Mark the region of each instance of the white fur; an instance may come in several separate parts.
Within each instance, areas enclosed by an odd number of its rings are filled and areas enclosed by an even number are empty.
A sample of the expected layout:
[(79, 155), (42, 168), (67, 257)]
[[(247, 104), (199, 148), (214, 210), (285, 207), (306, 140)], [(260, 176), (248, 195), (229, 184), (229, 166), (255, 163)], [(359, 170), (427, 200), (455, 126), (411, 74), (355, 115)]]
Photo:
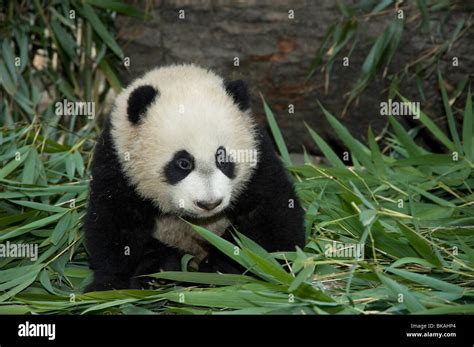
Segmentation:
[[(189, 213), (202, 218), (207, 218), (223, 210), (238, 196), (251, 176), (255, 164), (247, 161), (235, 161), (236, 177), (231, 180), (215, 167), (215, 154), (218, 147), (223, 146), (230, 151), (256, 151), (255, 124), (250, 115), (240, 111), (224, 88), (222, 78), (210, 71), (191, 65), (174, 65), (153, 70), (135, 81), (118, 96), (112, 114), (112, 136), (122, 165), (128, 177), (142, 196), (151, 199), (163, 212), (175, 214)], [(129, 94), (137, 87), (145, 84), (152, 85), (158, 89), (160, 94), (149, 108), (142, 124), (133, 125), (129, 122), (126, 112)], [(185, 150), (195, 157), (196, 169), (174, 187), (164, 181), (163, 168), (177, 150)], [(211, 213), (203, 211), (195, 206), (194, 200), (213, 200), (223, 198), (223, 203)]]
[[(173, 216), (166, 216), (157, 219), (157, 225), (154, 237), (167, 245), (178, 248), (195, 256), (198, 263), (207, 256), (208, 250), (207, 242), (198, 234), (194, 230), (189, 224), (178, 218)], [(229, 220), (223, 216), (219, 216), (206, 220), (204, 219), (193, 221), (194, 222), (218, 235), (222, 235), (226, 229), (230, 224)]]
[[(222, 211), (225, 207), (229, 205), (232, 193), (233, 181), (216, 168), (210, 173), (199, 172), (199, 169), (192, 172), (183, 180), (175, 186), (169, 187), (169, 194), (173, 205), (178, 206), (187, 212), (197, 216), (204, 217), (211, 216)], [(220, 205), (210, 212), (204, 211), (195, 204), (196, 201), (215, 201), (220, 199), (224, 200)]]

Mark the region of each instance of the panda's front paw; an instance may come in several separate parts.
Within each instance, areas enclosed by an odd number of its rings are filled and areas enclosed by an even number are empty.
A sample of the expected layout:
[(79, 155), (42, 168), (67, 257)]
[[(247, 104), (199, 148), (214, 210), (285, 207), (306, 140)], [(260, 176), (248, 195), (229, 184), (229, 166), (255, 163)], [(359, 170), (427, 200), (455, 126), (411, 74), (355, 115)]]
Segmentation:
[(151, 257), (144, 260), (140, 263), (130, 281), (130, 287), (136, 289), (154, 289), (153, 283), (164, 284), (170, 282), (166, 280), (156, 279), (145, 275), (148, 275), (161, 272), (172, 271), (180, 271), (180, 257), (176, 256), (177, 257), (169, 257), (165, 259), (161, 259), (158, 257)]
[(132, 289), (153, 289), (153, 279), (147, 276), (135, 276), (130, 279), (130, 282), (129, 287)]
[(129, 287), (127, 281), (121, 278), (105, 275), (95, 274), (93, 282), (88, 285), (84, 290), (84, 293), (92, 292), (97, 291), (104, 291), (111, 290), (126, 289)]
[(205, 259), (199, 264), (199, 271), (201, 272), (214, 273), (218, 272), (228, 274), (241, 274), (245, 269), (237, 263), (224, 255), (214, 255), (209, 256)]

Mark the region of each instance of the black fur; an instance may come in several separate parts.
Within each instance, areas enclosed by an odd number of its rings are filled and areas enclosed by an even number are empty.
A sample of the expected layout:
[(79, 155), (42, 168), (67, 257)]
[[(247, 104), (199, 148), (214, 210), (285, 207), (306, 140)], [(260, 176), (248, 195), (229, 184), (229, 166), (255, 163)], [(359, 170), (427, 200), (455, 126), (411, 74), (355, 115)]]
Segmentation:
[(143, 85), (136, 88), (130, 95), (128, 101), (127, 114), (129, 119), (132, 124), (138, 124), (145, 113), (147, 109), (150, 105), (159, 95), (158, 90), (153, 87), (149, 85)]
[(107, 121), (104, 129), (97, 143), (92, 164), (92, 179), (90, 183), (90, 192), (88, 208), (85, 221), (86, 241), (87, 249), (90, 255), (90, 265), (94, 271), (94, 282), (89, 286), (88, 290), (101, 290), (127, 288), (131, 287), (132, 280), (136, 281), (135, 276), (151, 272), (143, 265), (151, 259), (145, 254), (161, 254), (157, 259), (163, 264), (154, 264), (152, 268), (156, 269), (155, 265), (167, 265), (169, 260), (174, 257), (179, 257), (177, 250), (167, 246), (152, 238), (152, 232), (155, 222), (153, 217), (161, 213), (150, 202), (138, 196), (123, 174), (111, 136), (111, 123)]
[(228, 177), (231, 179), (235, 177), (235, 165), (231, 158), (228, 156), (226, 151), (224, 147), (221, 146), (217, 149), (216, 154), (216, 165), (221, 171), (223, 173)]
[[(155, 219), (163, 213), (150, 202), (140, 197), (124, 175), (111, 136), (111, 125), (108, 121), (97, 143), (92, 164), (92, 172), (93, 178), (90, 185), (90, 198), (85, 222), (86, 244), (90, 257), (90, 264), (94, 272), (94, 282), (88, 286), (87, 291), (127, 288), (139, 288), (143, 286), (143, 278), (138, 276), (165, 270), (179, 270), (182, 252), (175, 248), (169, 247), (152, 237), (155, 226)], [(245, 190), (225, 213), (233, 226), (269, 251), (295, 250), (295, 246), (304, 247), (303, 211), (295, 194), (293, 186), (274, 149), (271, 140), (263, 129), (258, 127), (258, 146), (259, 154), (257, 167)], [(209, 256), (200, 266), (201, 271), (237, 272), (241, 270), (239, 266), (216, 249), (211, 249)], [(228, 231), (223, 236), (232, 241)]]
[(242, 80), (233, 80), (235, 81), (225, 82), (225, 88), (228, 94), (231, 95), (234, 100), (235, 104), (237, 104), (240, 110), (244, 111), (250, 108), (250, 96), (248, 90), (247, 84)]

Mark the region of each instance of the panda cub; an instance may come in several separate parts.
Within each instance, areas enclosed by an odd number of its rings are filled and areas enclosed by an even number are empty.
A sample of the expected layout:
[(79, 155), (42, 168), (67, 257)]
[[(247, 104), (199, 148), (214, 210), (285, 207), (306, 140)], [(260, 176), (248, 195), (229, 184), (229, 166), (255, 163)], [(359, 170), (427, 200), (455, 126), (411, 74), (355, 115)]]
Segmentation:
[(136, 276), (164, 271), (180, 270), (181, 257), (187, 253), (193, 255), (201, 271), (214, 272), (237, 273), (242, 270), (239, 265), (208, 244), (185, 220), (203, 227), (232, 242), (233, 227), (269, 251), (295, 250), (295, 246), (304, 247), (303, 211), (298, 201), (292, 184), (274, 149), (270, 138), (251, 116), (249, 94), (245, 83), (240, 80), (226, 82), (211, 71), (192, 65), (173, 65), (152, 70), (136, 80), (118, 95), (114, 107), (96, 146), (92, 164), (92, 179), (90, 183), (90, 194), (85, 222), (86, 247), (90, 255), (90, 265), (94, 272), (94, 279), (85, 291), (143, 287), (145, 278)]

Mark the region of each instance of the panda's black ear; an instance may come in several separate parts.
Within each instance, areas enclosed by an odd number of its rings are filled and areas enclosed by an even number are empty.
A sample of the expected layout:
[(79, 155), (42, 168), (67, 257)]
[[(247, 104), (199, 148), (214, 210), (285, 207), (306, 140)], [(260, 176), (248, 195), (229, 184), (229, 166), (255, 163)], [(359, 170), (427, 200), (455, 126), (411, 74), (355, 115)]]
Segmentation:
[(250, 108), (250, 97), (247, 84), (242, 80), (236, 80), (232, 81), (227, 81), (224, 83), (225, 85), (226, 92), (233, 98), (234, 102), (238, 106), (241, 111), (244, 111)]
[(142, 85), (133, 90), (130, 94), (128, 100), (127, 111), (127, 115), (130, 122), (137, 125), (144, 115), (147, 109), (150, 105), (159, 95), (159, 91), (155, 88), (150, 85)]

